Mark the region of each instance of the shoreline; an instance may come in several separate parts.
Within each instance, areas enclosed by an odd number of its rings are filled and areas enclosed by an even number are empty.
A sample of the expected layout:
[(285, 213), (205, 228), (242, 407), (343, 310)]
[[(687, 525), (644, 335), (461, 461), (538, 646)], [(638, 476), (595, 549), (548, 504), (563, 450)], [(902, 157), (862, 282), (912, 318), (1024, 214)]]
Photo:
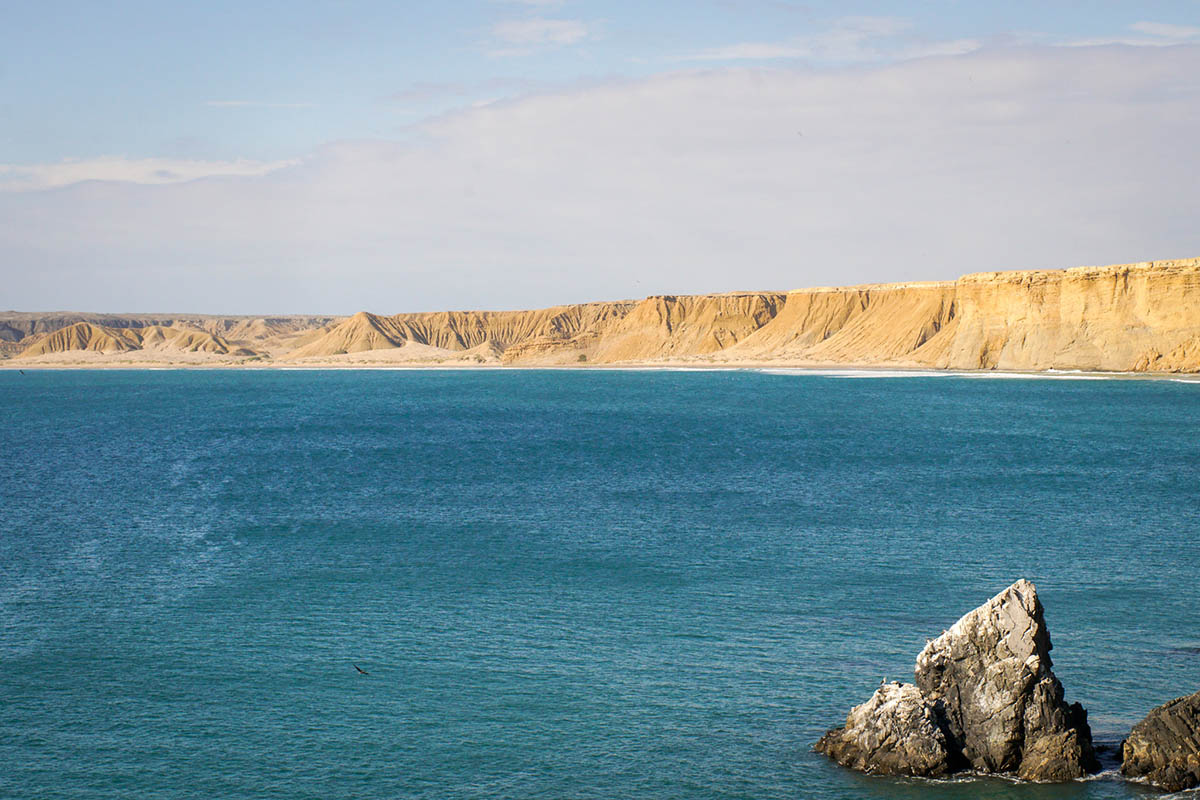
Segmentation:
[(846, 378), (855, 379), (939, 378), (950, 377), (1005, 380), (1037, 379), (1050, 380), (1164, 380), (1181, 383), (1200, 383), (1200, 373), (1065, 370), (1052, 368), (1045, 370), (974, 370), (882, 365), (810, 365), (757, 362), (742, 364), (661, 363), (525, 365), (487, 364), (360, 364), (327, 363), (306, 365), (260, 364), (233, 364), (110, 363), (20, 364), (7, 360), (0, 363), (0, 371), (21, 372), (25, 370), (43, 372), (93, 371), (243, 371), (311, 372), (364, 371), (401, 372), (444, 371), (599, 371), (634, 372), (755, 372), (784, 376)]

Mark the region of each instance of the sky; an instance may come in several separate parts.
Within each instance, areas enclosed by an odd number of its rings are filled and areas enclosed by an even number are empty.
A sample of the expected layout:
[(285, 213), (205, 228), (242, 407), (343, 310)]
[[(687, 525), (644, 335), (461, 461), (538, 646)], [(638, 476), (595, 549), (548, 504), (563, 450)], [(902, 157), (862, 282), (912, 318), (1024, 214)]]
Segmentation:
[(531, 307), (668, 294), (953, 278), (972, 271), (1070, 266), (1200, 256), (1200, 1), (1056, 2), (697, 0), (686, 2), (554, 0), (191, 2), (0, 2), (0, 309), (261, 314)]

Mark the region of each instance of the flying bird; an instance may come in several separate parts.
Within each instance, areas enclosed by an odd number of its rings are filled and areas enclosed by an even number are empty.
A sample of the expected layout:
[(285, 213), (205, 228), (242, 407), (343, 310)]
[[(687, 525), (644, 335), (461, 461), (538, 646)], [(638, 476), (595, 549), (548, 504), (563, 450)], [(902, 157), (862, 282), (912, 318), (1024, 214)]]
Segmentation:
[(360, 674), (369, 676), (370, 674), (361, 668), (356, 664), (352, 665)]

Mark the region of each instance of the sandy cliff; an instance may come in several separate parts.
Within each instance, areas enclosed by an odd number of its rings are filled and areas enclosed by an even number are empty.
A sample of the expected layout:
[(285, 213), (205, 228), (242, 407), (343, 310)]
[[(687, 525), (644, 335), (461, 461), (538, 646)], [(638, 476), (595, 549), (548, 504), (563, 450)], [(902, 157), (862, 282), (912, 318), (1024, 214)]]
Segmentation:
[[(11, 312), (0, 312), (0, 358), (20, 355), (47, 335), (85, 323), (102, 332), (97, 343), (89, 343), (92, 336), (80, 336), (81, 330), (50, 343), (45, 351), (36, 354), (43, 357), (53, 354), (92, 353), (88, 358), (95, 360), (98, 353), (123, 352), (129, 354), (145, 350), (139, 336), (128, 337), (119, 331), (144, 331), (152, 327), (179, 329), (210, 334), (226, 343), (236, 345), (229, 351), (250, 350), (257, 354), (276, 356), (289, 352), (304, 342), (304, 337), (321, 331), (322, 327), (341, 319), (328, 316), (278, 316), (268, 317), (162, 314), (151, 315), (62, 312)], [(193, 353), (206, 352), (223, 355), (219, 346), (186, 350)], [(123, 341), (129, 346), (124, 348), (110, 341), (101, 342), (106, 336)], [(58, 360), (66, 359), (66, 355), (57, 355)]]
[(924, 358), (931, 348), (931, 341), (954, 320), (954, 282), (900, 284), (800, 290), (789, 293), (779, 314), (741, 342), (718, 355), (722, 360), (779, 360), (824, 363), (914, 363)]
[(994, 368), (1041, 369), (1051, 366), (1064, 369), (1195, 371), (1200, 368), (1196, 357), (1200, 338), (1200, 258), (1095, 268), (1087, 267), (1055, 272), (984, 273), (965, 276), (956, 283), (956, 305), (958, 310), (944, 358), (934, 361), (936, 366), (989, 369)]
[(952, 281), (686, 296), (655, 296), (644, 300), (576, 304), (529, 311), (465, 311), (383, 315), (361, 312), (349, 318), (313, 317), (248, 318), (194, 317), (163, 322), (150, 318), (119, 317), (121, 324), (100, 324), (83, 318), (53, 329), (54, 315), (0, 314), (5, 351), (21, 362), (58, 361), (88, 353), (91, 361), (152, 357), (169, 364), (181, 353), (207, 354), (224, 362), (250, 358), (296, 364), (561, 364), (842, 365), (969, 369), (1200, 372), (1200, 258), (1064, 270), (976, 273)]
[(490, 311), (438, 312), (384, 316), (361, 312), (332, 327), (322, 336), (316, 337), (287, 355), (287, 359), (308, 359), (397, 348), (413, 343), (449, 352), (458, 352), (476, 349), (497, 355), (515, 347), (524, 347), (536, 351), (543, 342), (552, 347), (565, 347), (579, 337), (625, 315), (632, 304), (619, 302), (563, 306), (531, 311), (494, 312)]
[(126, 353), (132, 351), (160, 351), (168, 355), (175, 353), (197, 353), (244, 356), (255, 355), (252, 351), (232, 344), (223, 338), (204, 331), (155, 325), (138, 328), (112, 328), (79, 321), (56, 331), (30, 337), (18, 357), (31, 358), (72, 351), (81, 351), (105, 354)]
[(651, 297), (639, 302), (626, 301), (562, 306), (533, 311), (501, 312), (449, 312), (384, 316), (359, 312), (286, 356), (287, 360), (310, 360), (350, 354), (371, 353), (418, 344), (449, 353), (487, 349), (489, 360), (507, 363), (607, 363), (638, 362), (705, 355), (717, 352), (756, 332), (776, 315), (786, 296), (782, 294), (742, 293), (716, 295)]
[(951, 282), (880, 285), (790, 292), (782, 312), (744, 341), (718, 354), (718, 360), (733, 362), (755, 360), (823, 364), (861, 364), (952, 369), (1147, 371), (1200, 371), (1200, 259), (1049, 271), (975, 273)]

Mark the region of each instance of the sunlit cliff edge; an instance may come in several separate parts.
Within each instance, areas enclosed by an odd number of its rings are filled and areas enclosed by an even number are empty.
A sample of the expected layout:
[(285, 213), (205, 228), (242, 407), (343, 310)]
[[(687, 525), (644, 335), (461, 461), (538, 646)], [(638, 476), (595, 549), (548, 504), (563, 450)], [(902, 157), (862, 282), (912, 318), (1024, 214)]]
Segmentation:
[(231, 317), (0, 313), (0, 353), (6, 366), (134, 365), (293, 366), (426, 365), (521, 365), (868, 366), (970, 370), (1071, 370), (1137, 372), (1200, 372), (1200, 258), (1098, 267), (970, 274), (953, 281), (681, 296), (653, 296), (640, 301), (597, 302), (527, 311), (430, 312), (385, 316), (361, 312), (350, 317)]

